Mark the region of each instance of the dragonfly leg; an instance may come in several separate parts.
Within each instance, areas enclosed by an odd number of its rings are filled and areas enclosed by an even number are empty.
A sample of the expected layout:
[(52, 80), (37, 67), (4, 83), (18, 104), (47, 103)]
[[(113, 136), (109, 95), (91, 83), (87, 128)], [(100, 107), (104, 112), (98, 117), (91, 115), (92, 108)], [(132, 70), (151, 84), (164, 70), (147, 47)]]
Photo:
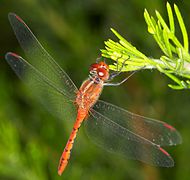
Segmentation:
[(118, 86), (122, 84), (130, 78), (133, 74), (137, 72), (138, 71), (133, 71), (132, 73), (123, 80), (121, 82), (113, 83), (107, 83), (109, 82), (104, 83), (104, 86)]
[[(117, 68), (116, 72), (111, 73), (108, 80), (109, 81), (113, 80), (113, 78), (114, 78), (119, 75), (120, 75), (124, 67), (125, 63), (130, 57), (129, 57), (123, 61), (121, 66), (119, 69), (119, 64), (118, 60), (119, 58), (116, 59), (117, 63), (116, 70)], [(121, 55), (120, 59), (122, 57)]]

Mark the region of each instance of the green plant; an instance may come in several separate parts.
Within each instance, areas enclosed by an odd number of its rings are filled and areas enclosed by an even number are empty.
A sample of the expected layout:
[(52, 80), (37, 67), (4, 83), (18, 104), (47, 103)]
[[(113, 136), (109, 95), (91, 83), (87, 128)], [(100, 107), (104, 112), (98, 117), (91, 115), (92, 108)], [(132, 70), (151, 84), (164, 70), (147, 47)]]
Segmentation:
[(116, 30), (112, 29), (111, 30), (117, 37), (120, 41), (116, 42), (110, 39), (105, 42), (105, 49), (101, 50), (103, 57), (110, 58), (117, 62), (110, 66), (110, 69), (115, 70), (117, 69), (117, 63), (120, 65), (125, 62), (124, 69), (123, 67), (122, 71), (132, 71), (142, 69), (156, 69), (162, 73), (166, 75), (176, 83), (175, 85), (169, 84), (168, 86), (173, 89), (190, 89), (190, 59), (188, 37), (187, 32), (184, 23), (183, 19), (177, 5), (174, 4), (174, 11), (176, 15), (182, 35), (183, 39), (183, 44), (179, 41), (175, 34), (175, 26), (173, 12), (171, 7), (169, 3), (166, 4), (169, 22), (169, 27), (166, 23), (158, 11), (155, 11), (157, 20), (153, 17), (149, 15), (148, 11), (145, 9), (144, 13), (144, 17), (148, 27), (148, 32), (153, 36), (163, 53), (158, 60), (156, 59), (148, 57), (140, 51), (120, 35)]

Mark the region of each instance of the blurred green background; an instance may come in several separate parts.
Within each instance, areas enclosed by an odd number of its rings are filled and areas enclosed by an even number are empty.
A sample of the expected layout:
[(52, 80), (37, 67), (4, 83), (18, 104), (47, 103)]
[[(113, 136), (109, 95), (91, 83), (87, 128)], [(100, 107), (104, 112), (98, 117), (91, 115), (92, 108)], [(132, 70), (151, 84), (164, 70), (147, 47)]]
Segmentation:
[[(23, 84), (14, 73), (4, 59), (4, 54), (9, 51), (15, 52), (25, 57), (15, 37), (7, 18), (8, 12), (15, 12), (24, 20), (46, 49), (69, 75), (78, 87), (88, 75), (88, 68), (90, 64), (94, 62), (100, 52), (99, 49), (104, 48), (104, 41), (110, 38), (117, 40), (110, 31), (110, 27), (114, 28), (130, 41), (140, 50), (149, 56), (159, 58), (161, 52), (152, 38), (147, 32), (147, 28), (143, 16), (144, 7), (153, 15), (155, 8), (166, 18), (166, 1), (162, 0), (88, 0), (4, 0), (0, 0), (0, 119), (0, 179), (27, 179), (31, 180), (58, 179), (69, 179), (73, 180), (77, 179), (92, 180), (116, 179), (139, 180), (143, 179), (150, 180), (168, 179), (181, 180), (189, 179), (190, 175), (190, 160), (189, 156), (190, 148), (189, 140), (190, 136), (190, 94), (189, 90), (177, 91), (168, 88), (167, 85), (170, 81), (160, 73), (153, 71), (146, 71), (138, 72), (124, 84), (119, 87), (106, 87), (103, 92), (100, 98), (136, 113), (165, 121), (170, 124), (174, 125), (179, 131), (183, 138), (183, 143), (179, 146), (167, 148), (168, 152), (172, 155), (176, 163), (174, 168), (155, 168), (139, 162), (125, 159), (119, 156), (108, 153), (94, 145), (87, 137), (82, 126), (77, 137), (69, 164), (66, 170), (60, 178), (57, 174), (57, 167), (60, 156), (69, 136), (72, 124), (69, 120), (60, 120), (51, 115), (29, 94), (29, 90), (25, 89)], [(168, 2), (177, 4), (182, 14), (188, 31), (190, 27), (189, 17), (190, 1), (177, 1), (173, 0)], [(127, 74), (123, 74), (117, 80), (124, 78)]]

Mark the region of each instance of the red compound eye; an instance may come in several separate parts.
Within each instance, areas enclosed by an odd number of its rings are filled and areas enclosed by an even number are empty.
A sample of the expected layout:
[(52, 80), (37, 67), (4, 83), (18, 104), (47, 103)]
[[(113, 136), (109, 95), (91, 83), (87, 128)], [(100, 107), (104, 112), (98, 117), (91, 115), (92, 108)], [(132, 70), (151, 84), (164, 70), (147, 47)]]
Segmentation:
[(99, 65), (100, 67), (105, 69), (105, 70), (109, 71), (109, 66), (104, 62), (100, 62)]
[(102, 68), (98, 68), (97, 74), (99, 78), (105, 81), (106, 80), (109, 78), (109, 71), (108, 73), (107, 69)]
[(95, 71), (96, 71), (98, 77), (104, 81), (108, 79), (109, 77), (109, 67), (106, 63), (102, 62), (98, 62), (100, 63), (95, 63), (90, 66), (89, 71), (92, 71), (90, 72)]
[(93, 70), (97, 70), (98, 67), (99, 69), (99, 64), (95, 63), (93, 64), (91, 64), (89, 70), (89, 71)]
[(105, 74), (105, 70), (103, 69), (99, 69), (98, 72), (98, 76), (103, 77)]

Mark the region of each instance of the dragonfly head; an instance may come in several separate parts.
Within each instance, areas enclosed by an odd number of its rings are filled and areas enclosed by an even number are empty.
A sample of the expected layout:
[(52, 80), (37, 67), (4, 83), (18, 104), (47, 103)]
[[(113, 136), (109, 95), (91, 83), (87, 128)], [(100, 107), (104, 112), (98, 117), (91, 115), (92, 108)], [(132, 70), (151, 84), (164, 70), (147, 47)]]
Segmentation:
[(94, 76), (92, 77), (97, 77), (103, 81), (104, 81), (108, 80), (109, 76), (109, 66), (104, 62), (100, 61), (100, 62), (92, 64), (89, 69), (90, 75)]

